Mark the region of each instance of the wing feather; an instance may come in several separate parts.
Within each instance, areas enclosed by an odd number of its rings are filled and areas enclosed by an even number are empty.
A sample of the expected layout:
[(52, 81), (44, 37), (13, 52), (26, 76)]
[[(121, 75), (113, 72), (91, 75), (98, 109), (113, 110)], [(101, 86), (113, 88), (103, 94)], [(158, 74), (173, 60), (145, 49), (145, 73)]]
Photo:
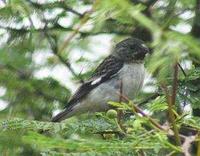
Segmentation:
[(63, 111), (58, 114), (54, 117), (53, 117), (51, 121), (54, 122), (58, 122), (62, 120), (66, 117), (68, 113), (72, 111), (74, 106), (75, 105), (85, 97), (95, 88), (106, 81), (110, 80), (110, 79), (116, 75), (117, 75), (118, 71), (123, 67), (123, 62), (114, 57), (115, 56), (110, 55), (97, 67), (90, 79), (79, 87), (79, 88), (72, 97)]
[(115, 57), (111, 55), (110, 55), (98, 66), (94, 72), (94, 73), (88, 81), (81, 85), (72, 97), (68, 103), (69, 104), (65, 107), (68, 107), (74, 104), (75, 103), (79, 102), (83, 98), (92, 90), (98, 86), (102, 83), (109, 80), (114, 76), (115, 76), (118, 71), (122, 68), (123, 64), (123, 62), (119, 60)]

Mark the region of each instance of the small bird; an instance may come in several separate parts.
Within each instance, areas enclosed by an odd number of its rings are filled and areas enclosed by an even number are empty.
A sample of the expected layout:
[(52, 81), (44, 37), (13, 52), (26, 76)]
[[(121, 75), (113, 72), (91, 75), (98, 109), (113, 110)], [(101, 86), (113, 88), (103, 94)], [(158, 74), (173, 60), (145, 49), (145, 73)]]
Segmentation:
[(142, 87), (145, 75), (144, 60), (145, 56), (149, 51), (148, 47), (144, 43), (144, 42), (138, 39), (134, 38), (128, 38), (118, 43), (114, 48), (109, 56), (105, 58), (103, 62), (98, 66), (91, 77), (87, 81), (82, 84), (71, 98), (66, 106), (63, 111), (62, 111), (52, 118), (51, 122), (59, 122), (70, 117), (84, 113), (90, 112), (101, 112), (109, 110), (111, 106), (106, 102), (110, 101), (114, 101), (119, 102), (119, 93), (121, 90), (122, 94), (132, 100), (135, 97)]

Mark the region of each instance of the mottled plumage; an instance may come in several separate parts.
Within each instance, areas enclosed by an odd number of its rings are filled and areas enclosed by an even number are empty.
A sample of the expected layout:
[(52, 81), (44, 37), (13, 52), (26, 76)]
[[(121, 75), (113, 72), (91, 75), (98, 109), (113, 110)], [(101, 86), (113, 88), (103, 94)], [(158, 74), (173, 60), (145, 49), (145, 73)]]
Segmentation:
[(108, 101), (115, 101), (119, 99), (117, 92), (119, 92), (121, 81), (123, 84), (123, 94), (131, 98), (131, 96), (134, 97), (140, 89), (143, 83), (144, 77), (144, 70), (143, 61), (145, 54), (149, 52), (147, 47), (144, 45), (143, 41), (133, 38), (129, 38), (117, 44), (111, 54), (98, 66), (89, 80), (82, 84), (72, 97), (66, 106), (64, 110), (57, 115), (52, 119), (53, 122), (57, 122), (70, 117), (74, 115), (89, 112), (105, 111), (109, 109)]
[[(123, 62), (114, 57), (115, 56), (110, 55), (97, 67), (90, 79), (83, 84), (72, 97), (67, 106), (69, 106), (79, 101), (85, 96), (94, 88), (98, 86), (100, 84), (106, 81), (111, 78), (122, 68), (123, 64)], [(99, 81), (97, 81), (95, 80), (99, 79)], [(92, 83), (95, 82), (96, 81), (96, 83)]]

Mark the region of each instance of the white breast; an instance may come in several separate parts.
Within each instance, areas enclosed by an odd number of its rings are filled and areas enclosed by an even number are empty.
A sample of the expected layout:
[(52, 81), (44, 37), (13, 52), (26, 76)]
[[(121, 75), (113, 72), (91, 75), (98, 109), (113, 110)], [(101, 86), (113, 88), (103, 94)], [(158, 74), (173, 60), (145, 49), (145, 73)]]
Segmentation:
[(131, 99), (133, 99), (137, 94), (140, 90), (143, 84), (144, 79), (145, 75), (145, 71), (144, 66), (142, 63), (135, 63), (133, 64), (128, 64), (124, 65), (124, 66), (120, 72), (120, 74), (119, 72), (120, 78), (118, 79), (122, 80), (123, 84), (123, 94), (130, 98)]

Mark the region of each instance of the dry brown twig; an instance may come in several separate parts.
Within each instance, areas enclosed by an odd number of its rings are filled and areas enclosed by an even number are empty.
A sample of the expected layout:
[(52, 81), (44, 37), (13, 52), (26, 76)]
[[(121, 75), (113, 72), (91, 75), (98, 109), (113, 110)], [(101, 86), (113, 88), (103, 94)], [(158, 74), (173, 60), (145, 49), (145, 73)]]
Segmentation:
[[(117, 121), (121, 129), (125, 132), (126, 131), (125, 128), (122, 123), (123, 111), (122, 110), (118, 110), (117, 117)], [(122, 94), (123, 96), (123, 82), (121, 79), (120, 84), (120, 92), (119, 99), (119, 103), (121, 103), (123, 99)]]
[(133, 108), (133, 112), (135, 112), (135, 111), (139, 113), (143, 116), (147, 118), (147, 120), (148, 118), (150, 122), (156, 127), (160, 130), (161, 130), (165, 132), (167, 132), (166, 129), (165, 129), (158, 123), (152, 118), (148, 115), (141, 110), (143, 109), (141, 109), (137, 106), (124, 95), (120, 95), (120, 93), (118, 93), (122, 98), (128, 102), (131, 102), (131, 104)]
[(172, 90), (172, 95), (170, 95), (167, 87), (165, 84), (166, 83), (161, 83), (161, 86), (165, 93), (167, 100), (168, 106), (169, 120), (172, 125), (175, 137), (176, 143), (176, 144), (180, 146), (181, 144), (181, 140), (179, 136), (179, 132), (178, 128), (176, 124), (175, 117), (175, 115), (173, 111), (173, 108), (175, 104), (176, 98), (176, 93), (178, 85), (178, 62), (176, 62), (174, 66), (174, 72), (173, 77), (174, 77), (173, 81)]
[[(145, 117), (158, 129), (162, 131), (167, 134), (168, 137), (173, 137), (174, 135), (176, 140), (176, 135), (174, 131), (173, 129), (172, 131), (170, 124), (161, 125), (151, 117), (142, 111), (142, 109), (141, 109), (132, 102), (124, 95), (120, 95), (120, 93), (118, 93), (123, 99), (129, 102), (131, 102), (131, 104), (133, 107), (133, 111), (134, 111), (141, 114), (141, 115)], [(178, 137), (182, 139), (183, 140), (184, 140), (182, 144), (180, 142), (181, 149), (183, 154), (184, 152), (185, 156), (190, 156), (189, 150), (190, 152), (191, 143), (195, 141), (196, 137), (198, 140), (198, 135), (189, 136), (185, 136), (180, 134), (177, 135), (179, 135)], [(173, 151), (173, 152), (169, 154), (171, 155), (173, 155), (177, 152)], [(197, 145), (200, 146), (200, 143)], [(200, 151), (196, 152), (199, 153)], [(198, 153), (197, 156), (199, 156)], [(198, 148), (200, 148), (199, 146)]]

